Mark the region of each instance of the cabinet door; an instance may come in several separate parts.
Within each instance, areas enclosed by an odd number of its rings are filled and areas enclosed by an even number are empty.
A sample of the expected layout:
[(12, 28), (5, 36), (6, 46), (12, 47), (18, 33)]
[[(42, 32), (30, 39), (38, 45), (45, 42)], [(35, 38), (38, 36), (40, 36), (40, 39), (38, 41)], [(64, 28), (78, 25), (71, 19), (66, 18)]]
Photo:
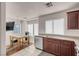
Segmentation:
[(52, 43), (51, 46), (53, 55), (54, 54), (59, 56), (60, 54), (60, 41), (56, 39), (52, 39)]
[(78, 12), (69, 12), (68, 15), (68, 29), (78, 29)]
[(52, 47), (51, 43), (52, 44), (50, 40), (49, 42), (47, 38), (42, 39), (44, 40), (43, 43), (43, 50), (50, 53), (52, 52), (52, 51), (51, 45)]
[(71, 57), (71, 50), (69, 46), (65, 45), (61, 45), (61, 56), (69, 56), (70, 55)]
[(72, 50), (72, 45), (70, 41), (66, 41), (62, 40), (61, 43), (61, 56), (71, 56), (73, 51)]
[(60, 41), (56, 39), (56, 40), (52, 38), (45, 38), (44, 41), (44, 51), (51, 53), (55, 55), (60, 55)]

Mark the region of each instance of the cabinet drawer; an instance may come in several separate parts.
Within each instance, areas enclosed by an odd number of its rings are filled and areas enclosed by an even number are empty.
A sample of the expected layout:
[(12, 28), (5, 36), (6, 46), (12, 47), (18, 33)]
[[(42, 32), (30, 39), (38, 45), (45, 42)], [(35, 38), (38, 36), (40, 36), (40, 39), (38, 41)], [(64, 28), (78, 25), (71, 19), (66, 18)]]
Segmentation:
[(61, 44), (64, 45), (70, 46), (74, 45), (74, 42), (73, 41), (61, 40)]
[(54, 43), (60, 43), (60, 40), (59, 40), (55, 38), (45, 38), (45, 42), (46, 41)]

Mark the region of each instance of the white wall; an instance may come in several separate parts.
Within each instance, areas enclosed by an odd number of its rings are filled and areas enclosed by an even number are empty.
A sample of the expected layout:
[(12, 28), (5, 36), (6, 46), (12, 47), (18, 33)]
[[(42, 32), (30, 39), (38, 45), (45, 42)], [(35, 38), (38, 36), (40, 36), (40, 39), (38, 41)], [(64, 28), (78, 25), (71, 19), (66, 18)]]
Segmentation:
[(22, 22), (21, 20), (21, 33), (25, 35), (25, 32), (27, 32), (27, 22), (23, 20)]
[(1, 2), (0, 3), (0, 55), (6, 55), (6, 43), (5, 45), (6, 39), (6, 34), (5, 36), (6, 29), (6, 27), (5, 24), (6, 26), (5, 21), (5, 16), (6, 18), (5, 13), (5, 3)]

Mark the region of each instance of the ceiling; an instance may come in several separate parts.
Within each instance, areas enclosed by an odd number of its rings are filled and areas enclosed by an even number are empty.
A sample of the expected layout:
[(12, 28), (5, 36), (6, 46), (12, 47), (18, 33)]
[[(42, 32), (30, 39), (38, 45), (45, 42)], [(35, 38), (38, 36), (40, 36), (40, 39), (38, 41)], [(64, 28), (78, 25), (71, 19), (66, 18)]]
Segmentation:
[(21, 18), (19, 19), (24, 18), (28, 19), (32, 18), (37, 17), (41, 15), (52, 13), (64, 10), (70, 8), (78, 3), (76, 2), (52, 2), (53, 6), (52, 7), (48, 7), (44, 4), (46, 4), (46, 2), (7, 2), (6, 5), (6, 17)]

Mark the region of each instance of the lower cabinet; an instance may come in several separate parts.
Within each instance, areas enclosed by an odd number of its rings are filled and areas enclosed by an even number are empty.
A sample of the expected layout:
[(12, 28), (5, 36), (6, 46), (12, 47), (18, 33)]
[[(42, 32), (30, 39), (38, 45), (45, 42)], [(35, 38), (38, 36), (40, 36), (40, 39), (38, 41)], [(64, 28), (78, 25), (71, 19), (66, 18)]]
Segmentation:
[(44, 39), (43, 44), (43, 50), (49, 53), (51, 53), (58, 56), (75, 56), (75, 48), (74, 50), (75, 43), (72, 41), (61, 40), (52, 38), (45, 38), (46, 37), (44, 37), (43, 41)]

